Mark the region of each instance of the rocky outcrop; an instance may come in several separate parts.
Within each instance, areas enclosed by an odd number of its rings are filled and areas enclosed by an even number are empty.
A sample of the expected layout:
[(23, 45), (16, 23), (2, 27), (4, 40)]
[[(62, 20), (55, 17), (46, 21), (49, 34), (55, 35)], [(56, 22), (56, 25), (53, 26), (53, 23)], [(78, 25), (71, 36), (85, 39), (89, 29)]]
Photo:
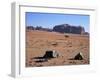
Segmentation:
[(40, 26), (35, 27), (31, 26), (27, 26), (26, 29), (31, 30), (38, 30), (45, 31), (52, 32), (52, 29), (46, 28), (44, 28)]
[(68, 24), (61, 24), (63, 25), (58, 25), (54, 26), (53, 31), (63, 33), (70, 33), (77, 34), (81, 34), (85, 33), (85, 31), (83, 27), (79, 26), (72, 26)]

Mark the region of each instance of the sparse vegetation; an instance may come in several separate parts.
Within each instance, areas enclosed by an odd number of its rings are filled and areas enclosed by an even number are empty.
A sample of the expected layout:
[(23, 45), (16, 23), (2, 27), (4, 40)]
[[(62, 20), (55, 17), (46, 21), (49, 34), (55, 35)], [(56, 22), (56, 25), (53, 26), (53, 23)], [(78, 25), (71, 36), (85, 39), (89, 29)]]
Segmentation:
[(57, 46), (59, 44), (57, 42), (53, 42), (51, 43), (53, 46)]
[(68, 35), (64, 35), (65, 38), (68, 38), (70, 36)]

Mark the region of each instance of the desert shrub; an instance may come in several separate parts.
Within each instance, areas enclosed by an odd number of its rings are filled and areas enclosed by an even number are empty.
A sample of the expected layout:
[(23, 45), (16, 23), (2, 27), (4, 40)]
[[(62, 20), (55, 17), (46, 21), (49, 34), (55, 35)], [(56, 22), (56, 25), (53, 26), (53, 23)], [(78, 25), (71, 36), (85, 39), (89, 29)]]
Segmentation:
[(59, 44), (56, 42), (50, 43), (54, 46), (57, 46)]
[(72, 45), (68, 46), (71, 47), (72, 47)]
[(64, 35), (65, 38), (68, 38), (70, 36), (68, 35)]

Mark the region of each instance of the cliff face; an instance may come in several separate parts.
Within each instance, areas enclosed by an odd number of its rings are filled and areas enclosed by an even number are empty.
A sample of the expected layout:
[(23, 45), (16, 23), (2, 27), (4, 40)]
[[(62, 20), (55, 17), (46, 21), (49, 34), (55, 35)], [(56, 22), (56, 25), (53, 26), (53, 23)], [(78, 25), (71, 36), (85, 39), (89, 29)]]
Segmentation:
[(61, 24), (63, 25), (58, 25), (54, 26), (53, 31), (63, 33), (70, 33), (77, 34), (81, 34), (85, 33), (85, 31), (83, 27), (79, 26), (72, 26), (68, 24)]

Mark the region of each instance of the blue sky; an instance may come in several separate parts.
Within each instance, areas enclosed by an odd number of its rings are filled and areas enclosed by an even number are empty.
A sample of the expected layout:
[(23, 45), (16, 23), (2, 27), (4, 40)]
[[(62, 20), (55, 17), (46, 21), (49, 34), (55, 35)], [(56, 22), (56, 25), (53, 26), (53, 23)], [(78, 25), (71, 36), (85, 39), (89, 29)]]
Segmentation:
[(45, 28), (52, 28), (56, 25), (63, 24), (68, 24), (78, 26), (83, 26), (84, 27), (86, 32), (89, 32), (89, 25), (90, 19), (89, 15), (82, 15), (68, 14), (55, 14), (51, 13), (53, 14), (49, 13), (38, 13), (30, 12), (26, 12), (25, 16), (26, 14), (26, 26), (32, 26), (36, 27), (37, 26), (41, 26)]

